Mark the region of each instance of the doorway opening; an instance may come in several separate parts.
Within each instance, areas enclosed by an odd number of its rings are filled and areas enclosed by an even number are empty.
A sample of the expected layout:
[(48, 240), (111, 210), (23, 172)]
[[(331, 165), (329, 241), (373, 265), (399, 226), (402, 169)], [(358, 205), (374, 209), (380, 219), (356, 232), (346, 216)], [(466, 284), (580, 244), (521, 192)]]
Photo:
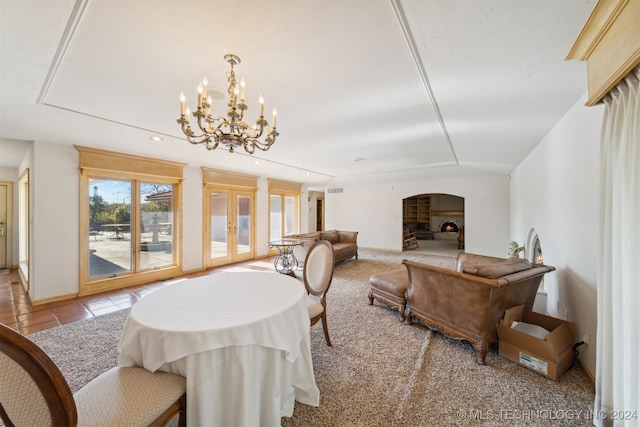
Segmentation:
[(460, 242), (460, 238), (465, 239), (463, 234), (465, 218), (464, 198), (456, 195), (437, 193), (425, 193), (411, 196), (403, 199), (403, 228), (398, 233), (398, 237), (402, 236), (402, 232), (407, 229), (416, 235), (419, 247), (414, 250), (432, 253), (446, 253), (450, 255), (455, 255), (464, 248), (464, 241)]
[(12, 232), (13, 226), (12, 220), (13, 202), (13, 182), (0, 182), (0, 271), (8, 271), (12, 266), (13, 262), (12, 258), (13, 246)]
[(316, 201), (316, 231), (320, 231), (324, 230), (324, 199), (322, 198), (317, 198)]

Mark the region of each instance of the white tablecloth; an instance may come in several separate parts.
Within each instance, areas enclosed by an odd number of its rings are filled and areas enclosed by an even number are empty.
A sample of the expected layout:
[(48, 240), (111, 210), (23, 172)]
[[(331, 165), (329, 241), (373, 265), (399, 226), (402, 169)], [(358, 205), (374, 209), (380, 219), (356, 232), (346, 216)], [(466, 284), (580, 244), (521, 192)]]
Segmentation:
[(179, 374), (187, 377), (187, 421), (189, 426), (246, 425), (267, 426), (280, 425), (281, 416), (292, 416), (295, 401), (315, 406), (319, 406), (319, 391), (315, 383), (310, 347), (310, 329), (304, 285), (290, 276), (267, 272), (236, 272), (215, 274), (182, 281), (160, 289), (146, 296), (134, 305), (127, 320), (119, 345), (121, 366), (141, 366), (151, 371), (160, 370)]

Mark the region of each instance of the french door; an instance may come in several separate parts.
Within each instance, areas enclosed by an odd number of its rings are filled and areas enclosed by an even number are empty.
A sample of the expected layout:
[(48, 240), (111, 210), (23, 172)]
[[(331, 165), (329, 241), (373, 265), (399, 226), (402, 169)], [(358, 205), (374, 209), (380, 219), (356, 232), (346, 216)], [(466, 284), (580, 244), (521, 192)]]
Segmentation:
[(205, 265), (209, 267), (249, 260), (255, 258), (254, 220), (255, 214), (255, 191), (232, 189), (221, 187), (205, 186)]

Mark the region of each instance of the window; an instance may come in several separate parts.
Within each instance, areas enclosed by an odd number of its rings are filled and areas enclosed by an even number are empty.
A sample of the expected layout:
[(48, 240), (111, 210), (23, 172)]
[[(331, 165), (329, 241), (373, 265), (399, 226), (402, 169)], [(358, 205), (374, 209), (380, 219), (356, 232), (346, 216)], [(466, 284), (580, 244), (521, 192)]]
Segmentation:
[(89, 269), (88, 274), (90, 279), (102, 277), (115, 277), (120, 274), (133, 272), (132, 258), (131, 219), (132, 193), (133, 181), (89, 178), (89, 188), (91, 192), (88, 208), (90, 221), (88, 230), (89, 248)]
[(300, 184), (270, 179), (269, 182), (269, 206), (270, 212), (269, 241), (278, 240), (287, 235), (299, 233), (300, 213)]
[(270, 201), (270, 232), (269, 239), (271, 241), (280, 239), (284, 234), (282, 231), (283, 229), (283, 217), (282, 213), (283, 209), (282, 196), (278, 195), (271, 194), (269, 197)]
[(179, 257), (181, 242), (177, 240), (181, 214), (178, 209), (181, 191), (182, 164), (132, 156), (81, 147), (77, 147), (81, 154), (81, 276), (80, 294), (91, 293), (101, 290), (121, 287), (171, 277), (181, 273), (181, 263)]
[(144, 182), (140, 184), (140, 231), (139, 235), (140, 243), (139, 257), (141, 270), (149, 270), (161, 268), (175, 264), (173, 249), (173, 234), (174, 222), (173, 203), (174, 186), (167, 184)]

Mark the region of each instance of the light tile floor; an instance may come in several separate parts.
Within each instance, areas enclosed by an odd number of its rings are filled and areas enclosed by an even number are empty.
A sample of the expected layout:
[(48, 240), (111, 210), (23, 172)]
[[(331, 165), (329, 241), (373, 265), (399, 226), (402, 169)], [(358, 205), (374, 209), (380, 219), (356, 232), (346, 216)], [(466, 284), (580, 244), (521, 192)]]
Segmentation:
[[(34, 306), (19, 282), (17, 269), (0, 272), (0, 322), (9, 326), (25, 335), (47, 329), (128, 308), (145, 295), (160, 287), (170, 284), (177, 279), (162, 281), (116, 290)], [(186, 278), (228, 271), (248, 270), (273, 271), (272, 258), (258, 259), (207, 270), (203, 272), (184, 276)]]

